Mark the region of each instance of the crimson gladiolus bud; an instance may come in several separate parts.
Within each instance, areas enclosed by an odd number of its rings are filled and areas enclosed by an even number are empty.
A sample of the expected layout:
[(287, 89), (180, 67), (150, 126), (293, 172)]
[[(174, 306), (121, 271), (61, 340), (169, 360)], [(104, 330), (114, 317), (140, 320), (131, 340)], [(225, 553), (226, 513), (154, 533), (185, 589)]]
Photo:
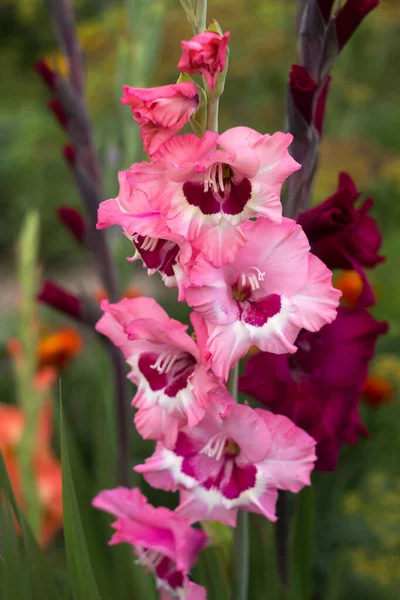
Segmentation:
[(316, 104), (314, 116), (314, 124), (315, 128), (321, 137), (322, 134), (325, 115), (326, 102), (328, 90), (332, 77), (329, 75), (317, 99)]
[(313, 105), (313, 101), (317, 86), (315, 82), (311, 77), (305, 67), (300, 65), (292, 65), (292, 66), (289, 76), (289, 84), (290, 90), (294, 104), (298, 111), (307, 123), (311, 123), (312, 119)]
[(74, 167), (76, 160), (76, 151), (74, 147), (72, 145), (68, 144), (63, 147), (63, 154), (65, 159), (71, 167)]
[(40, 60), (34, 65), (34, 69), (39, 75), (43, 81), (50, 89), (54, 89), (54, 82), (56, 77), (56, 73), (44, 60)]
[(57, 209), (57, 213), (60, 220), (71, 233), (79, 243), (83, 245), (85, 242), (87, 225), (83, 217), (80, 212), (76, 209), (72, 207), (66, 206), (62, 206)]
[(78, 320), (82, 318), (82, 302), (78, 297), (50, 281), (45, 281), (38, 296), (38, 301), (42, 302)]
[(341, 50), (353, 34), (365, 16), (379, 4), (379, 0), (348, 0), (344, 6), (340, 9), (335, 18), (335, 25), (337, 41), (339, 50)]
[(317, 3), (320, 10), (322, 16), (325, 22), (328, 22), (329, 19), (331, 14), (332, 9), (334, 2), (334, 0), (317, 0)]
[(69, 128), (68, 127), (68, 117), (64, 111), (61, 103), (56, 99), (51, 99), (48, 103), (48, 107), (55, 117), (60, 125), (65, 129)]

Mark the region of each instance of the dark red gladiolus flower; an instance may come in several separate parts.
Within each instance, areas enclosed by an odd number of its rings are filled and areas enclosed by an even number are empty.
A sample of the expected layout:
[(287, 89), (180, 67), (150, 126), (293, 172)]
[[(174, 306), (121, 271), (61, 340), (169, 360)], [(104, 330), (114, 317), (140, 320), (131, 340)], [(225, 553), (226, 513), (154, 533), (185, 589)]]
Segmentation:
[(289, 86), (293, 101), (295, 106), (306, 122), (310, 124), (312, 121), (314, 96), (317, 88), (317, 85), (310, 75), (305, 67), (300, 65), (292, 65), (292, 66), (289, 76)]
[(330, 17), (333, 5), (335, 0), (317, 0), (317, 3), (319, 7), (322, 16), (325, 22), (329, 22), (328, 21)]
[(79, 298), (66, 290), (50, 281), (45, 281), (38, 296), (38, 300), (76, 319), (81, 319), (82, 313), (82, 302)]
[(53, 114), (59, 123), (64, 129), (68, 129), (68, 117), (64, 111), (64, 110), (60, 102), (56, 99), (51, 99), (48, 104), (49, 109)]
[(58, 207), (57, 213), (60, 220), (71, 233), (80, 244), (85, 244), (86, 232), (87, 228), (86, 223), (83, 217), (80, 212), (76, 209), (72, 207), (64, 206)]
[(54, 84), (56, 76), (56, 72), (42, 59), (35, 64), (33, 68), (39, 75), (42, 79), (45, 84), (52, 90), (54, 89)]
[(364, 268), (372, 268), (383, 261), (384, 257), (378, 254), (382, 242), (382, 238), (375, 220), (368, 213), (373, 204), (372, 198), (368, 198), (360, 207), (355, 207), (360, 194), (350, 176), (343, 172), (339, 176), (338, 190), (326, 200), (319, 205), (301, 214), (298, 221), (303, 228), (310, 242), (312, 252), (317, 256), (331, 269), (337, 268), (354, 270), (360, 274), (364, 282), (364, 291), (360, 301), (364, 306), (373, 304), (373, 293), (364, 273)]
[(330, 470), (335, 469), (342, 443), (356, 443), (358, 436), (368, 434), (360, 421), (358, 410), (369, 362), (373, 355), (377, 337), (387, 332), (387, 323), (377, 321), (364, 309), (341, 308), (334, 323), (324, 326), (318, 333), (301, 332), (296, 343), (298, 350), (296, 354), (289, 356), (259, 352), (250, 358), (239, 384), (240, 390), (254, 397), (274, 413), (288, 416), (294, 423), (308, 432), (317, 442), (317, 470)]
[(338, 11), (335, 20), (335, 26), (338, 48), (340, 51), (347, 42), (367, 14), (371, 11), (379, 4), (379, 0), (347, 0), (346, 4)]
[(318, 96), (316, 103), (314, 118), (314, 125), (316, 129), (320, 136), (322, 135), (326, 104), (328, 89), (332, 78), (328, 75), (327, 79)]

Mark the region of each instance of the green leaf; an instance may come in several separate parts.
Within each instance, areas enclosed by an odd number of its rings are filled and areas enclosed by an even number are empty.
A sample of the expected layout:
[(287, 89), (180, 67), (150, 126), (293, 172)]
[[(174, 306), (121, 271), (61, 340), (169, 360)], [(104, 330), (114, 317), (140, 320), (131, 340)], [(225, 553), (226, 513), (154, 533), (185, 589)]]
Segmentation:
[(0, 526), (2, 535), (1, 572), (2, 576), (1, 581), (1, 596), (2, 600), (12, 600), (16, 598), (20, 600), (29, 600), (29, 591), (27, 585), (27, 578), (20, 575), (26, 571), (25, 558), (22, 553), (20, 547), (14, 521), (13, 520), (14, 514), (7, 498), (3, 495), (0, 499)]
[[(2, 453), (0, 451), (0, 488), (16, 519), (21, 529), (24, 545), (24, 552), (26, 557), (25, 566), (20, 573), (20, 577), (25, 581), (29, 594), (28, 598), (39, 598), (42, 600), (61, 600), (61, 597), (57, 589), (57, 585), (51, 572), (46, 558), (33, 535), (26, 519), (19, 507), (16, 501), (9, 478)], [(17, 598), (19, 596), (12, 596), (13, 600)], [(5, 575), (3, 572), (3, 580), (5, 580)]]
[(313, 551), (314, 529), (314, 515), (315, 511), (314, 500), (314, 488), (312, 486), (304, 488), (297, 496), (296, 501), (297, 506), (295, 516), (293, 537), (291, 547), (291, 592), (290, 597), (299, 598), (302, 600), (310, 600), (312, 596), (313, 570)]
[(68, 567), (71, 582), (71, 586), (75, 600), (102, 600), (94, 574), (90, 556), (88, 551), (87, 542), (82, 524), (81, 516), (78, 504), (70, 461), (69, 454), (70, 455), (63, 416), (61, 413), (61, 448), (63, 484), (64, 533)]

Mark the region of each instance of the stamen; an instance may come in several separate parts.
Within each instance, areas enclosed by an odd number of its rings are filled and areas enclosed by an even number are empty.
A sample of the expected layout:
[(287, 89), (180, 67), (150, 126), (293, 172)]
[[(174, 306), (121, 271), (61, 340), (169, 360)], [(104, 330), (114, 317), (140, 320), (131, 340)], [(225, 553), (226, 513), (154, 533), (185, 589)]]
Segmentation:
[(150, 236), (146, 236), (144, 240), (141, 245), (141, 249), (147, 251), (153, 251), (155, 248), (157, 244), (158, 240), (157, 238), (151, 238)]
[(221, 459), (223, 455), (226, 442), (227, 438), (223, 433), (218, 433), (210, 439), (204, 447), (200, 451), (200, 453), (203, 453), (212, 458), (213, 456), (217, 460)]
[[(247, 273), (243, 273), (241, 279), (242, 287), (245, 287), (246, 283), (246, 278), (251, 286), (252, 292), (260, 288), (259, 281), (264, 281), (265, 272), (260, 271), (257, 267), (253, 266), (248, 269)], [(248, 272), (254, 270), (256, 274)]]
[(171, 369), (176, 360), (178, 359), (179, 355), (171, 353), (167, 351), (163, 351), (165, 352), (161, 352), (156, 361), (151, 367), (152, 368), (157, 370), (161, 374), (168, 373)]
[(154, 571), (163, 559), (163, 554), (152, 549), (143, 550), (143, 547), (137, 546), (139, 552), (139, 556), (135, 562), (138, 564), (145, 566)]
[(224, 190), (224, 184), (223, 171), (223, 167), (222, 163), (218, 163), (218, 178), (220, 190), (223, 192)]

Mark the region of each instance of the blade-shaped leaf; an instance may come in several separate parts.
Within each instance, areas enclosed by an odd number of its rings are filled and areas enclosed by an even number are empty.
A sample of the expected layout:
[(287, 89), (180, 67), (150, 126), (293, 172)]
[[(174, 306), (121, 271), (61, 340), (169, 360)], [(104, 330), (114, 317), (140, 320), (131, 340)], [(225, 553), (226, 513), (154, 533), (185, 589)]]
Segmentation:
[(77, 600), (83, 599), (88, 600), (107, 600), (104, 598), (102, 599), (94, 573), (81, 520), (81, 516), (78, 504), (70, 461), (67, 437), (63, 420), (63, 416), (61, 413), (61, 449), (63, 480), (63, 496), (64, 528), (65, 542), (69, 574), (74, 597)]

